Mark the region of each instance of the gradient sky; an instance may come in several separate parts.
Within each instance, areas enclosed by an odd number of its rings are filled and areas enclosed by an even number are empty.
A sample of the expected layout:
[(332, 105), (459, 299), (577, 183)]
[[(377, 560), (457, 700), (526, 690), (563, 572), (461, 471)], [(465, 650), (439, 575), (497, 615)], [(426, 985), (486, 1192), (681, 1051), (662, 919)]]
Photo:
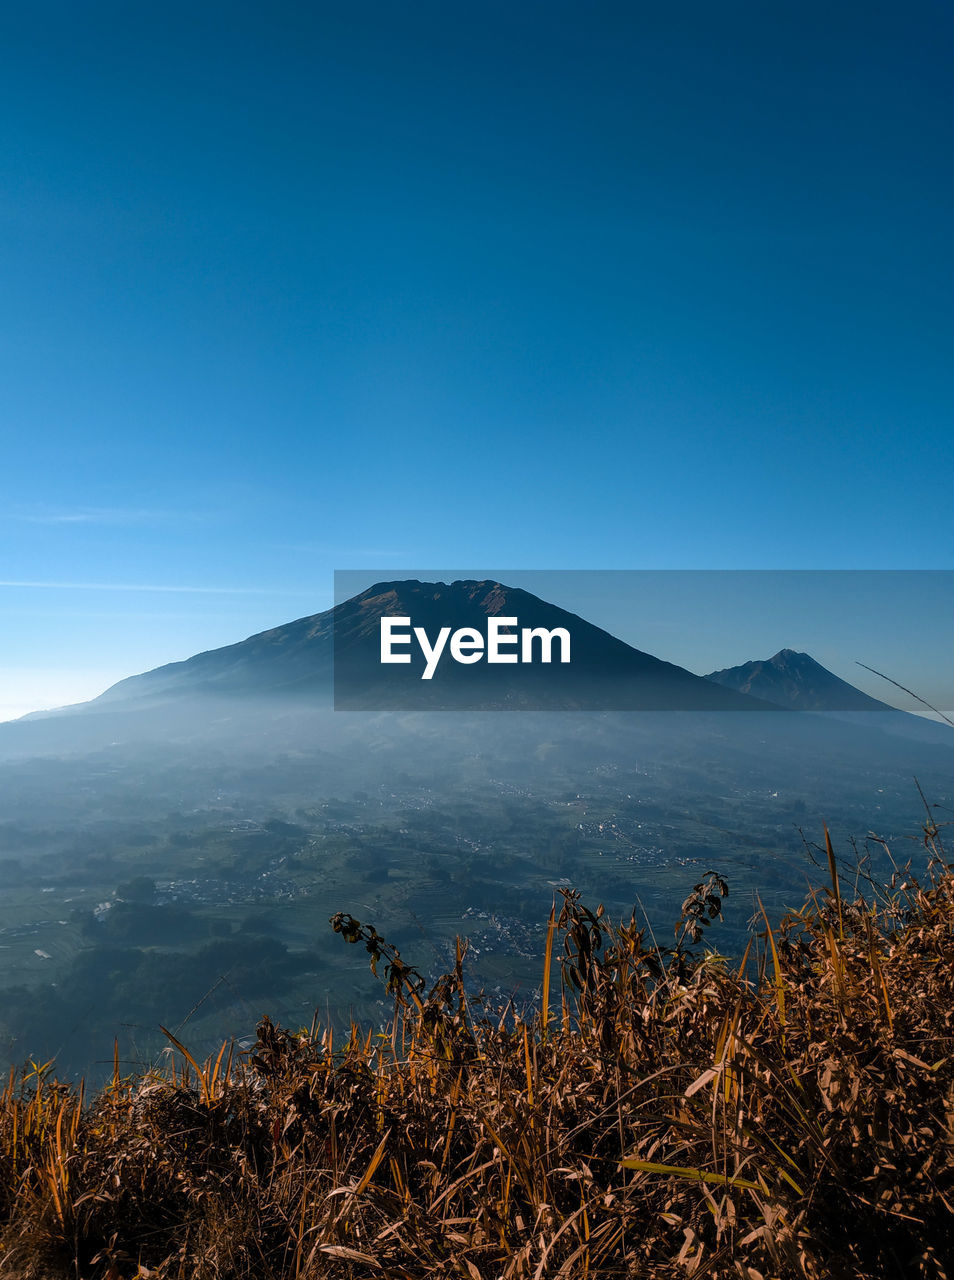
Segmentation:
[(0, 717), (93, 695), (115, 679), (329, 606), (334, 568), (414, 563), (582, 568), (952, 568), (952, 171), (954, 17), (949, 4), (579, 3), (124, 4), (39, 2), (0, 13)]

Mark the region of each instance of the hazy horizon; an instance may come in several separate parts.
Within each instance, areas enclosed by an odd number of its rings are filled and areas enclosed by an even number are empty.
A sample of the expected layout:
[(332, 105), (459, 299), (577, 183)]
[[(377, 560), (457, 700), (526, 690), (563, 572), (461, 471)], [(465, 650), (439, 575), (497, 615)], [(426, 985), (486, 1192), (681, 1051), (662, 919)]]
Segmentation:
[[(342, 570), (335, 574), (334, 603), (349, 599), (374, 583), (403, 577), (442, 582), (465, 578), (489, 578), (522, 588), (575, 613), (639, 649), (701, 674), (771, 657), (783, 647), (806, 652), (838, 676), (891, 706), (931, 717), (928, 709), (861, 665), (861, 661), (906, 685), (947, 715), (954, 709), (954, 672), (949, 671), (945, 638), (954, 622), (954, 572), (865, 571), (717, 571), (418, 569), (388, 570)], [(0, 721), (93, 698), (118, 681), (148, 668), (115, 672), (34, 671), (36, 686), (46, 691), (46, 702), (0, 708)], [(932, 627), (920, 626), (919, 604), (932, 600)], [(159, 667), (194, 655), (187, 653), (168, 657), (154, 664)], [(226, 644), (245, 640), (245, 634), (232, 636)], [(272, 626), (295, 621), (286, 617)]]

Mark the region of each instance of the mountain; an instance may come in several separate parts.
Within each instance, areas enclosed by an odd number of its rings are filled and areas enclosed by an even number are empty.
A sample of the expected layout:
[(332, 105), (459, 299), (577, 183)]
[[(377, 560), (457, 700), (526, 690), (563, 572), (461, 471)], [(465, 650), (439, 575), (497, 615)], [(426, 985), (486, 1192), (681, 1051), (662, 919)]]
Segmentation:
[(750, 661), (738, 666), (710, 673), (706, 678), (724, 687), (796, 710), (821, 711), (892, 711), (888, 705), (873, 698), (835, 675), (806, 653), (784, 648), (767, 660)]
[[(642, 652), (583, 619), (528, 592), (493, 581), (460, 580), (450, 583), (409, 580), (378, 583), (330, 610), (257, 634), (243, 641), (121, 681), (92, 702), (70, 710), (73, 714), (131, 709), (202, 695), (329, 701), (333, 690), (338, 709), (469, 709), (770, 710), (772, 706)], [(405, 648), (413, 660), (405, 665), (382, 665), (380, 658), (380, 619), (409, 616), (413, 627), (423, 627), (433, 642), (442, 627), (471, 628), (483, 634), (491, 617), (516, 617), (521, 628), (566, 629), (572, 638), (570, 663), (493, 665), (484, 661), (468, 666), (444, 656), (429, 680), (423, 680), (424, 656), (416, 643)]]
[(790, 709), (821, 713), (856, 726), (949, 747), (954, 746), (954, 729), (919, 715), (899, 710), (868, 695), (825, 668), (808, 654), (784, 648), (769, 659), (753, 661), (711, 673), (706, 678), (726, 688)]

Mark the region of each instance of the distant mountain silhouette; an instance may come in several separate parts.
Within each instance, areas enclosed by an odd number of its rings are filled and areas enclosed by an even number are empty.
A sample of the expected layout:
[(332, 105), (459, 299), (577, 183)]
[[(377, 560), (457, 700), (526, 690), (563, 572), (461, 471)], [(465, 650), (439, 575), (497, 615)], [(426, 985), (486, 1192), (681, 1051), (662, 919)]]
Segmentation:
[[(226, 694), (232, 697), (330, 699), (334, 672), (336, 705), (350, 709), (494, 708), (696, 710), (774, 710), (773, 705), (703, 678), (639, 650), (580, 618), (523, 590), (492, 581), (425, 582), (408, 580), (379, 583), (325, 612), (288, 623), (227, 646), (123, 680), (92, 702), (72, 711), (103, 711), (204, 695)], [(442, 626), (485, 631), (488, 616), (516, 617), (520, 627), (567, 628), (572, 638), (571, 663), (492, 665), (484, 661), (468, 666), (444, 658), (430, 681), (420, 679), (424, 663), (418, 646), (411, 645), (411, 664), (383, 666), (380, 661), (380, 618), (403, 615), (434, 637)]]
[(724, 687), (795, 710), (824, 711), (889, 711), (894, 709), (871, 697), (826, 669), (808, 654), (784, 648), (769, 659), (753, 661), (711, 673), (706, 678)]
[(954, 746), (954, 728), (917, 714), (897, 709), (866, 694), (827, 669), (806, 653), (785, 648), (767, 660), (753, 661), (712, 673), (706, 678), (726, 688), (764, 700), (785, 708), (826, 714), (841, 721), (894, 735), (949, 747)]

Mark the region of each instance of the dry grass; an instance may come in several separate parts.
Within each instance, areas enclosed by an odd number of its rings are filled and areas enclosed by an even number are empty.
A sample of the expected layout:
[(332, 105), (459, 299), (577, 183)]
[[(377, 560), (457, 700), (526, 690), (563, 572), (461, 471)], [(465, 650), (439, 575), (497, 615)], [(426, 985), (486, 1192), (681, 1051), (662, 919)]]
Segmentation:
[(173, 1074), (114, 1080), (90, 1105), (41, 1066), (10, 1082), (0, 1103), (0, 1274), (20, 1280), (154, 1277), (235, 1280), (334, 1277), (586, 1278), (704, 1276), (734, 1278), (944, 1277), (954, 1250), (954, 876), (942, 860), (935, 827), (925, 832), (933, 863), (923, 885), (909, 879), (852, 901), (841, 892), (830, 843), (831, 884), (773, 931), (766, 920), (740, 965), (699, 953), (692, 943), (718, 909), (726, 887), (712, 876), (687, 898), (675, 948), (650, 946), (635, 920), (616, 926), (568, 892), (549, 922), (543, 1008), (494, 1014), (466, 997), (463, 946), (455, 970), (426, 993), (420, 978), (374, 931), (343, 915), (333, 922), (347, 940), (365, 944), (395, 997), (395, 1016), (385, 1035), (353, 1028), (347, 1044), (334, 1044), (330, 1032), (292, 1033), (263, 1020), (253, 1053), (197, 1064), (178, 1043)]

